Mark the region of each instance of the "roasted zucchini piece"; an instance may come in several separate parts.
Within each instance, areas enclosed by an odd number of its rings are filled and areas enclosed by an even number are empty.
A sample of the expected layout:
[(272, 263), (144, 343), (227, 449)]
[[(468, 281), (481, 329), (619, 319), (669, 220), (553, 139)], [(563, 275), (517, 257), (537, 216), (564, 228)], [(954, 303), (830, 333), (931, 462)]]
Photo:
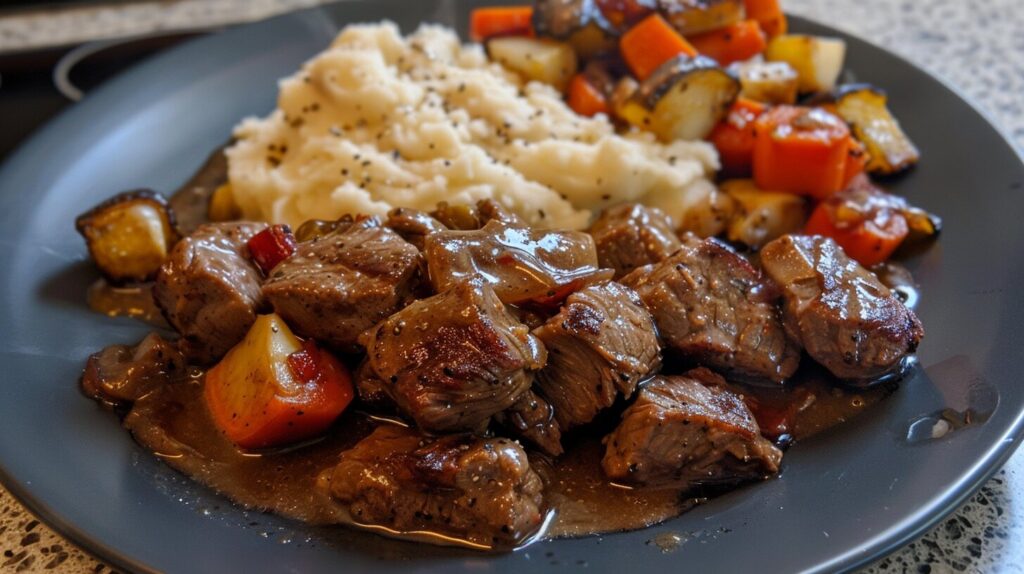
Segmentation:
[(523, 76), (526, 80), (542, 82), (553, 86), (563, 92), (570, 80), (577, 70), (577, 57), (572, 47), (566, 43), (548, 39), (521, 37), (502, 37), (490, 40), (487, 44), (488, 51), (492, 59)]
[(892, 174), (907, 169), (919, 161), (919, 151), (900, 126), (887, 107), (887, 95), (882, 91), (869, 85), (859, 84), (844, 86), (838, 89), (836, 95), (835, 112), (850, 125), (856, 138), (866, 147), (870, 157), (866, 167), (868, 173), (884, 175)]
[(745, 15), (744, 0), (658, 0), (658, 8), (661, 13), (672, 26), (685, 36), (694, 35), (724, 27), (738, 22), (744, 19)]
[(164, 197), (150, 190), (136, 190), (119, 194), (91, 209), (76, 219), (76, 229), (84, 237), (92, 259), (110, 282), (144, 281), (152, 278), (160, 267), (171, 248), (178, 239), (173, 212)]
[(807, 203), (803, 197), (791, 193), (761, 190), (751, 179), (725, 181), (721, 186), (721, 190), (735, 201), (735, 208), (727, 230), (727, 236), (730, 241), (744, 244), (755, 250), (759, 249), (769, 242), (785, 234), (797, 232), (803, 228), (807, 218)]
[(618, 46), (612, 26), (604, 17), (595, 0), (536, 0), (534, 4), (533, 25), (535, 33), (540, 37), (546, 37), (565, 42), (572, 46), (579, 58), (585, 60), (601, 54), (614, 52)]
[(777, 62), (787, 62), (798, 74), (798, 88), (801, 93), (826, 92), (834, 89), (844, 64), (846, 48), (845, 42), (839, 39), (806, 35), (784, 35), (771, 39), (765, 53), (767, 60)]
[(641, 120), (646, 123), (645, 128), (655, 133), (664, 141), (705, 139), (725, 116), (740, 92), (740, 82), (713, 60), (702, 56), (694, 58), (680, 56), (665, 63), (641, 84), (635, 97), (651, 115)]
[(229, 182), (221, 185), (211, 194), (208, 206), (208, 220), (215, 222), (221, 222), (237, 220), (241, 218), (241, 211), (234, 199), (233, 188)]
[(799, 84), (799, 77), (795, 69), (786, 62), (754, 62), (740, 63), (730, 67), (736, 74), (740, 81), (741, 87), (740, 96), (752, 100), (772, 104), (794, 104), (797, 100)]

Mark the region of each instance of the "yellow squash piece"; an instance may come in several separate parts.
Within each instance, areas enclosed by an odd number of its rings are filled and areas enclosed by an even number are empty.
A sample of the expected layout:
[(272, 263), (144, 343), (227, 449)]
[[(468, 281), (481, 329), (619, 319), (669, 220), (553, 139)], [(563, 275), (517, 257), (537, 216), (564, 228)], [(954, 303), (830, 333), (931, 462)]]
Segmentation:
[(870, 156), (866, 169), (869, 173), (883, 175), (893, 174), (906, 169), (918, 162), (920, 155), (918, 150), (892, 115), (887, 106), (887, 98), (884, 92), (867, 85), (855, 85), (841, 88), (836, 98), (835, 110), (851, 127), (855, 136), (866, 148)]
[(807, 217), (807, 204), (803, 197), (790, 193), (763, 190), (757, 187), (753, 180), (744, 179), (727, 181), (721, 184), (721, 190), (735, 201), (735, 209), (727, 230), (727, 236), (730, 241), (742, 243), (754, 249), (759, 249), (769, 242), (788, 233), (796, 233), (804, 227)]

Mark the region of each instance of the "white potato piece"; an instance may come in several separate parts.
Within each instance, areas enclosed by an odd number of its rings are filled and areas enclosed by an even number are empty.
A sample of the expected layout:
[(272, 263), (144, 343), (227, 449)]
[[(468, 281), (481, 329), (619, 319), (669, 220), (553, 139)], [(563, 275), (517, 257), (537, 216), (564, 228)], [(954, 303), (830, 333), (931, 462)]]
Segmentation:
[(541, 39), (525, 37), (503, 37), (490, 40), (487, 45), (491, 58), (523, 76), (527, 80), (545, 83), (553, 86), (563, 92), (570, 80), (577, 70), (577, 60), (575, 52), (569, 44), (547, 39)]
[(790, 34), (776, 37), (770, 41), (765, 54), (768, 61), (787, 63), (797, 71), (799, 78), (799, 91), (803, 93), (830, 91), (835, 88), (845, 60), (846, 44), (840, 39), (807, 35)]
[(742, 243), (754, 249), (759, 249), (769, 242), (785, 234), (797, 232), (804, 227), (807, 216), (806, 200), (801, 196), (790, 193), (761, 190), (751, 179), (725, 181), (720, 189), (734, 201), (734, 208), (727, 232), (727, 236), (730, 241)]

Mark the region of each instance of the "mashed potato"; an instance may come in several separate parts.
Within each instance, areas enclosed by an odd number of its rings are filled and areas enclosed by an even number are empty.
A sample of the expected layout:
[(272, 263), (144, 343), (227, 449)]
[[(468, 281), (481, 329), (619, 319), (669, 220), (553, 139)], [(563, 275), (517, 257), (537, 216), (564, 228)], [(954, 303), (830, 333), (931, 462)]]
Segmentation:
[(539, 227), (585, 228), (595, 210), (624, 201), (640, 201), (660, 207), (681, 221), (685, 212), (705, 203), (715, 188), (706, 177), (719, 166), (714, 148), (703, 142), (658, 143), (649, 133), (618, 135), (606, 118), (581, 118), (572, 112), (553, 88), (536, 83), (527, 84), (487, 58), (479, 45), (463, 46), (451, 31), (429, 24), (404, 39), (394, 24), (347, 26), (327, 50), (307, 62), (299, 72), (281, 82), (278, 108), (265, 118), (248, 118), (236, 128), (237, 143), (227, 150), (230, 180), (235, 198), (245, 217), (297, 225), (308, 219), (332, 219), (347, 213), (383, 214), (396, 205), (431, 210), (438, 202), (465, 203), (491, 197)]

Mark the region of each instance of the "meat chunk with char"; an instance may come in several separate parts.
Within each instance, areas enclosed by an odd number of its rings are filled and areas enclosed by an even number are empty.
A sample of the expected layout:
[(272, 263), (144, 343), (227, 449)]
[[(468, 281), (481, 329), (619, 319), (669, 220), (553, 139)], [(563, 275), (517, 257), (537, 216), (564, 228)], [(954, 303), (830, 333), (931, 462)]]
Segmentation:
[(539, 340), (529, 333), (528, 328), (514, 319), (489, 286), (479, 281), (465, 281), (427, 299), (417, 301), (385, 320), (364, 335), (368, 364), (403, 413), (413, 419), (424, 430), (431, 432), (480, 429), (496, 414), (512, 406), (532, 384), (533, 374), (545, 363), (546, 353)]
[(635, 402), (623, 414), (622, 422), (606, 439), (606, 452), (601, 464), (607, 476), (615, 481), (630, 485), (686, 488), (726, 486), (776, 473), (782, 458), (782, 452), (762, 436), (753, 415), (740, 397), (725, 388), (725, 379), (701, 367), (681, 376), (658, 376), (644, 385)]
[(570, 293), (587, 284), (611, 277), (611, 271), (599, 269), (593, 238), (585, 233), (570, 231), (548, 231), (508, 225), (493, 218), (479, 230), (457, 231), (445, 231), (431, 234), (425, 239), (424, 252), (432, 285), (438, 293), (454, 284), (472, 277), (480, 277), (491, 286), (502, 301), (509, 304), (557, 305)]
[(660, 348), (653, 319), (634, 291), (617, 283), (607, 282), (588, 287), (569, 296), (560, 312), (533, 332), (544, 344), (548, 352), (548, 363), (537, 375), (537, 387), (554, 408), (555, 416), (561, 428), (566, 430), (589, 422), (602, 410), (611, 406), (619, 395), (631, 397), (639, 380), (657, 371), (660, 365)]
[(784, 315), (787, 328), (801, 341), (809, 356), (824, 366), (837, 377), (851, 381), (870, 381), (900, 371), (905, 357), (914, 352), (924, 335), (923, 327), (915, 314), (880, 281), (876, 275), (848, 257), (832, 239), (819, 236), (798, 236), (788, 235), (771, 242), (762, 249), (761, 261), (766, 273), (782, 288), (784, 299)]
[(531, 389), (523, 393), (513, 406), (495, 415), (494, 420), (506, 429), (511, 434), (525, 439), (547, 454), (554, 456), (560, 455), (564, 452), (561, 443), (561, 427), (555, 417), (555, 410), (546, 400)]
[(274, 268), (263, 287), (263, 294), (280, 316), (300, 335), (317, 339), (338, 349), (350, 351), (356, 349), (359, 335), (404, 306), (413, 299), (413, 291), (418, 282), (421, 257), (418, 250), (390, 229), (382, 226), (377, 218), (365, 218), (344, 226), (324, 236), (299, 244), (294, 254)]
[(154, 299), (168, 321), (182, 336), (180, 344), (189, 361), (201, 364), (208, 364), (216, 361), (241, 340), (255, 321), (257, 313), (264, 307), (264, 298), (261, 291), (262, 275), (250, 259), (246, 242), (267, 226), (261, 223), (234, 222), (202, 225), (193, 233), (177, 243), (157, 274), (153, 290)]
[(350, 450), (342, 453), (338, 464), (329, 474), (329, 490), (335, 501), (344, 506), (356, 522), (382, 526), (401, 532), (429, 530), (491, 548), (511, 548), (536, 532), (543, 522), (545, 513), (541, 478), (530, 468), (525, 451), (507, 438), (481, 439), (466, 435), (450, 435), (433, 439), (406, 428), (387, 425), (380, 427)]
[(681, 249), (669, 258), (655, 265), (639, 268), (622, 279), (622, 283), (635, 289), (653, 315), (660, 334), (666, 346), (697, 362), (726, 372), (742, 380), (781, 382), (791, 376), (798, 367), (800, 357), (799, 348), (787, 337), (773, 293), (766, 286), (759, 272), (745, 259), (727, 246), (714, 239), (701, 240), (690, 233), (683, 237)]
[(600, 267), (615, 269), (615, 278), (620, 278), (637, 268), (662, 261), (670, 256), (682, 246), (675, 231), (676, 227), (671, 218), (658, 209), (635, 203), (628, 203), (605, 209), (591, 226), (589, 232), (596, 244)]

